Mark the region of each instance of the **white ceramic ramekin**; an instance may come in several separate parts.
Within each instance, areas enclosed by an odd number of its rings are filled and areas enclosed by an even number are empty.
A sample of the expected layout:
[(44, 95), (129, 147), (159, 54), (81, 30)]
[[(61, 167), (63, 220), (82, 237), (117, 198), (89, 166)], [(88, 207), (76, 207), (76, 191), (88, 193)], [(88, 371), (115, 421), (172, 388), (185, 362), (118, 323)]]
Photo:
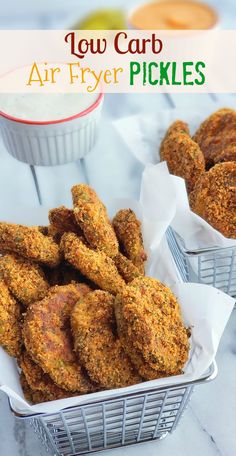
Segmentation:
[(99, 93), (97, 100), (87, 109), (71, 117), (58, 120), (38, 122), (19, 119), (0, 111), (0, 130), (2, 134), (4, 144), (10, 154), (17, 159), (26, 163), (33, 165), (50, 166), (63, 164), (75, 161), (82, 158), (91, 150), (95, 143), (97, 135), (104, 95)]

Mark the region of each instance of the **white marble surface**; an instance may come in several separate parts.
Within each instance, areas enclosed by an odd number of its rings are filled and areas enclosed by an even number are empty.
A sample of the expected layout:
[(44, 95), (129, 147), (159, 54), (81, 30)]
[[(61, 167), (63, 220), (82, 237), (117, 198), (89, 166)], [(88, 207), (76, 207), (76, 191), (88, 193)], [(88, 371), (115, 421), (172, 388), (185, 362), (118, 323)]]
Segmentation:
[[(186, 112), (190, 109), (203, 109), (207, 105), (212, 104), (213, 111), (215, 100), (221, 101), (222, 106), (236, 106), (236, 95), (203, 95), (199, 96), (181, 95), (171, 97), (163, 95), (121, 95), (106, 96), (103, 126), (97, 146), (84, 162), (53, 168), (32, 168), (11, 158), (0, 142), (0, 213), (6, 213), (6, 207), (26, 205), (39, 207), (40, 203), (49, 207), (69, 203), (69, 188), (76, 182), (87, 181), (97, 189), (106, 203), (114, 196), (138, 196), (140, 179), (142, 168), (131, 156), (119, 137), (114, 139), (114, 134), (109, 134), (111, 126), (108, 120), (136, 113), (151, 112), (158, 117), (161, 109), (170, 109), (174, 107), (186, 107)], [(236, 452), (236, 422), (235, 418), (236, 406), (236, 311), (234, 311), (224, 334), (217, 357), (219, 372), (218, 377), (211, 383), (196, 387), (188, 408), (175, 432), (162, 441), (128, 448), (110, 451), (111, 454), (133, 456), (145, 453), (148, 456), (218, 456), (234, 456)], [(86, 8), (79, 0), (30, 2), (25, 0), (19, 3), (13, 0), (6, 2), (0, 16), (0, 28), (20, 27), (63, 26), (76, 11)], [(16, 420), (9, 410), (7, 398), (0, 392), (0, 456), (45, 456), (46, 453), (26, 421)], [(220, 12), (223, 26), (235, 28), (235, 0), (216, 1), (212, 0), (208, 3), (216, 4)], [(91, 0), (89, 7), (104, 5), (106, 1)], [(119, 144), (119, 154), (113, 155), (114, 140)], [(110, 0), (110, 4), (128, 4), (123, 0)], [(44, 10), (45, 4), (50, 5), (51, 12)]]

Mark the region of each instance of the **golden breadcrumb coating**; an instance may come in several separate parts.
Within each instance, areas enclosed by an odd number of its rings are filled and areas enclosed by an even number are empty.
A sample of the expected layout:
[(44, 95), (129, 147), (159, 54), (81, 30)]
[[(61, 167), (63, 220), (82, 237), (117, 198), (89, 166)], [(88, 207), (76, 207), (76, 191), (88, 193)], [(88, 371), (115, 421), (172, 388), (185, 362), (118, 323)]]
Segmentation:
[(0, 280), (0, 344), (7, 352), (10, 356), (17, 357), (19, 356), (21, 349), (21, 342), (22, 338), (21, 333), (21, 318), (20, 307), (17, 301), (13, 297), (10, 293), (6, 285), (3, 280)]
[(214, 162), (215, 164), (223, 162), (228, 162), (232, 161), (236, 162), (236, 144), (234, 145), (230, 145), (226, 147), (225, 148), (223, 151), (221, 151), (214, 156)]
[(160, 156), (161, 160), (166, 161), (170, 172), (175, 175), (184, 178), (186, 182), (187, 189), (190, 193), (194, 188), (196, 182), (201, 174), (205, 172), (205, 161), (204, 156), (197, 143), (192, 140), (187, 129), (180, 129), (174, 124), (180, 124), (183, 122), (178, 121), (173, 123), (168, 130), (161, 144), (160, 151)]
[(125, 254), (133, 263), (139, 270), (141, 274), (144, 274), (144, 262), (148, 259), (144, 249), (141, 228), (141, 223), (136, 217), (135, 213), (130, 209), (124, 209), (119, 211), (116, 215), (113, 220), (113, 226), (122, 249), (123, 249)]
[(114, 262), (103, 252), (99, 251), (95, 251), (89, 248), (73, 233), (65, 233), (62, 238), (61, 243), (61, 250), (64, 254), (65, 259), (83, 274), (100, 287), (100, 288), (113, 294), (117, 294), (122, 287), (125, 286), (125, 282), (119, 274)]
[[(171, 375), (154, 369), (153, 369), (149, 363), (145, 361), (141, 351), (136, 348), (129, 339), (126, 329), (122, 334), (122, 345), (125, 344), (126, 348), (125, 350), (131, 360), (137, 371), (143, 379), (150, 380), (154, 380), (166, 377)], [(173, 375), (177, 375), (182, 373), (181, 368), (178, 372), (178, 369)], [(119, 315), (119, 309), (117, 309), (117, 318)]]
[(125, 353), (117, 336), (114, 309), (114, 298), (110, 293), (99, 290), (88, 294), (77, 303), (72, 312), (71, 323), (74, 340), (75, 348), (81, 362), (88, 372), (91, 379), (104, 387), (109, 389), (123, 387), (141, 382), (141, 378), (135, 371), (128, 357)]
[(3, 278), (9, 289), (16, 299), (26, 306), (35, 301), (40, 300), (46, 295), (49, 285), (46, 279), (43, 271), (39, 265), (21, 257), (16, 254), (6, 254), (0, 258), (0, 277)]
[(17, 253), (25, 258), (53, 267), (57, 266), (60, 262), (59, 246), (49, 237), (45, 236), (35, 227), (29, 227), (21, 225), (0, 222), (0, 252), (12, 252)]
[(188, 124), (180, 120), (177, 120), (173, 122), (168, 129), (166, 135), (168, 135), (174, 133), (180, 133), (178, 134), (186, 133), (188, 136), (190, 133)]
[(144, 360), (151, 369), (151, 373), (157, 371), (157, 379), (162, 371), (166, 376), (179, 374), (187, 361), (189, 350), (188, 333), (184, 326), (181, 315), (179, 304), (170, 289), (154, 279), (146, 277), (141, 277), (136, 279), (117, 295), (115, 303), (115, 308), (119, 335), (123, 346), (125, 350), (130, 357), (132, 362), (143, 377), (150, 379), (149, 374), (142, 362)]
[(32, 391), (36, 391), (41, 392), (45, 395), (47, 395), (47, 400), (55, 400), (64, 398), (69, 396), (68, 391), (64, 390), (56, 385), (50, 377), (49, 375), (44, 373), (40, 366), (35, 363), (31, 358), (29, 354), (24, 350), (21, 355), (18, 361), (20, 367), (29, 386)]
[(47, 234), (44, 234), (47, 236), (51, 238), (55, 243), (59, 245), (60, 243), (61, 237), (63, 233), (59, 232), (53, 225), (49, 224), (47, 230)]
[(236, 162), (225, 162), (214, 166), (200, 178), (194, 190), (190, 195), (190, 201), (191, 209), (209, 223), (226, 237), (236, 238)]
[(70, 316), (73, 308), (77, 301), (90, 290), (86, 285), (82, 284), (76, 285), (71, 284), (64, 286), (55, 286), (42, 301), (32, 304), (28, 309), (25, 318), (23, 330), (23, 336), (25, 345), (28, 352), (32, 358), (53, 380), (58, 386), (69, 391), (75, 392), (79, 391), (85, 393), (94, 390), (94, 386), (90, 381), (87, 375), (81, 367), (74, 353), (70, 328)]
[(128, 283), (132, 281), (136, 278), (142, 276), (143, 274), (133, 263), (133, 262), (119, 252), (113, 259), (118, 271), (125, 281), (127, 283)]
[(36, 397), (34, 396), (35, 392), (33, 392), (30, 388), (29, 384), (28, 384), (23, 372), (21, 372), (20, 377), (20, 382), (25, 399), (29, 402), (35, 404), (43, 402), (47, 402), (47, 397), (44, 398), (42, 393), (42, 398), (40, 392), (37, 392)]
[(107, 211), (104, 205), (98, 197), (95, 191), (89, 186), (85, 184), (81, 184), (73, 187), (72, 189), (72, 193), (75, 217), (77, 222), (81, 228), (87, 241), (91, 246), (92, 248), (103, 251), (107, 255), (112, 258), (118, 253), (118, 241), (108, 217)]
[(73, 210), (65, 207), (66, 206), (60, 206), (60, 207), (52, 209), (49, 212), (49, 220), (50, 224), (57, 232), (62, 234), (65, 232), (72, 232), (76, 233), (80, 235), (82, 234), (82, 232), (78, 224), (77, 224)]
[(80, 394), (78, 393), (70, 393), (67, 391), (60, 390), (60, 391), (57, 396), (56, 392), (52, 395), (51, 393), (47, 393), (47, 391), (36, 390), (32, 390), (29, 385), (23, 372), (21, 372), (20, 377), (20, 381), (21, 385), (25, 398), (27, 401), (32, 403), (33, 404), (37, 404), (50, 401), (53, 400), (65, 399), (66, 398), (77, 396)]
[(207, 118), (200, 126), (193, 137), (193, 140), (198, 143), (205, 157), (207, 170), (218, 161), (216, 156), (223, 156), (227, 149), (227, 154), (229, 157), (231, 149), (235, 151), (236, 141), (236, 111), (232, 109), (224, 108), (217, 111)]

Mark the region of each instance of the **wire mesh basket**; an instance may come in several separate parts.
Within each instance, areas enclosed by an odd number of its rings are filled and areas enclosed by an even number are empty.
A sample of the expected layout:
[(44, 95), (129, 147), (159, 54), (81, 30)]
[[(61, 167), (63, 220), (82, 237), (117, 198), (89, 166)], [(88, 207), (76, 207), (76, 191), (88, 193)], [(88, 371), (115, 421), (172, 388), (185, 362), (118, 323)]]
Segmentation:
[(164, 438), (169, 433), (174, 431), (187, 404), (194, 386), (198, 384), (203, 384), (215, 378), (217, 374), (217, 368), (214, 362), (207, 373), (196, 381), (191, 381), (163, 387), (143, 388), (140, 384), (140, 391), (133, 393), (128, 393), (92, 402), (79, 406), (68, 408), (56, 413), (17, 417), (19, 419), (29, 419), (36, 433), (48, 451), (55, 455), (66, 456), (71, 456), (131, 445)]
[(169, 228), (167, 232), (167, 237), (168, 243), (178, 269), (184, 282), (197, 282), (213, 286), (230, 295), (231, 297), (236, 298), (236, 247), (229, 247), (223, 248), (219, 247), (205, 248), (193, 250), (189, 250), (186, 248), (183, 240), (173, 229)]

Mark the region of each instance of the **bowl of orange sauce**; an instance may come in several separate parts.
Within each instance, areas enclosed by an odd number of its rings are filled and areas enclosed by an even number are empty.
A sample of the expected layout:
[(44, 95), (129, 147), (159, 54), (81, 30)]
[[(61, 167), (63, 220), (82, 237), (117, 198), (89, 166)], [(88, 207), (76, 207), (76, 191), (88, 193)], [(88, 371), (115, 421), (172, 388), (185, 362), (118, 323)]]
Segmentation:
[(202, 3), (194, 0), (158, 0), (141, 4), (130, 12), (128, 19), (128, 24), (130, 28), (140, 30), (207, 30), (216, 28), (219, 20), (216, 11), (212, 7), (205, 3)]

